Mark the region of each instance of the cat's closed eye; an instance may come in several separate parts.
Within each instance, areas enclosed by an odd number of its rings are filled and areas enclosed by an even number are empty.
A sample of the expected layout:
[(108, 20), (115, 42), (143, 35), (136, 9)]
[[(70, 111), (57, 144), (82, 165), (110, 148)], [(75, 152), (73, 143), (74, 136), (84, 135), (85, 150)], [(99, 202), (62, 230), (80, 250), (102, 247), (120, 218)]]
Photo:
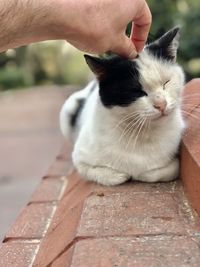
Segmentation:
[(163, 85), (163, 89), (165, 90), (166, 89), (166, 85), (171, 81), (169, 80), (167, 80)]

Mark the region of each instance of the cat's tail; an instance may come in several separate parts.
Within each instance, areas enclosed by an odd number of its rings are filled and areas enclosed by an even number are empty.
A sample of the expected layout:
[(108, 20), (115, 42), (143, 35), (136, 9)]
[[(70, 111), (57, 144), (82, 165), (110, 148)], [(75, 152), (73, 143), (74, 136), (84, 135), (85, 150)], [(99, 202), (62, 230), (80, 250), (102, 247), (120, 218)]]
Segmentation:
[(65, 102), (61, 109), (60, 114), (60, 126), (62, 134), (67, 138), (71, 139), (77, 130), (78, 123), (80, 115), (83, 109), (88, 96), (91, 92), (96, 86), (96, 81), (91, 81), (85, 88), (80, 91), (73, 93)]

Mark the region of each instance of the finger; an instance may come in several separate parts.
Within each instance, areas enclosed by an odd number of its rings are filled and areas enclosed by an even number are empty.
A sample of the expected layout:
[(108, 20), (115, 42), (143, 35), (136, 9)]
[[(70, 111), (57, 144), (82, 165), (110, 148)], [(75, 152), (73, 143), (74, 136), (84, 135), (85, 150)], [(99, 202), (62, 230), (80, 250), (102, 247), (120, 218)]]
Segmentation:
[(120, 41), (120, 38), (118, 39), (116, 44), (111, 49), (111, 51), (123, 57), (129, 58), (132, 59), (136, 57), (137, 56), (137, 52), (135, 46), (132, 41), (131, 39), (124, 35)]
[(143, 7), (138, 18), (134, 19), (131, 35), (131, 39), (133, 42), (135, 46), (137, 51), (139, 52), (143, 49), (147, 39), (151, 24), (152, 18), (151, 13), (148, 6), (145, 2)]

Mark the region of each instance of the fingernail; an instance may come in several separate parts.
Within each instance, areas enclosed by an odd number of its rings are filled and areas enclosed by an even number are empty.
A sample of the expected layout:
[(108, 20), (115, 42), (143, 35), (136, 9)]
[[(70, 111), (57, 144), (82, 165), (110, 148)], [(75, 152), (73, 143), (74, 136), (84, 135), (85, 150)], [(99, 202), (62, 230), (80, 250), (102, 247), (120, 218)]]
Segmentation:
[(129, 56), (130, 59), (135, 59), (138, 55), (137, 51), (136, 50), (132, 50), (132, 51)]

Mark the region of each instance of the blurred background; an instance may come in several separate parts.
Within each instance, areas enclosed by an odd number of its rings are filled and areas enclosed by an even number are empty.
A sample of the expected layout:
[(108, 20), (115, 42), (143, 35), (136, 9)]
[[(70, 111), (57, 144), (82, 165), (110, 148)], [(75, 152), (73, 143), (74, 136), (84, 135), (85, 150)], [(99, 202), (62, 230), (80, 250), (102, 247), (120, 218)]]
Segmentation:
[[(91, 77), (91, 74), (83, 59), (83, 54), (71, 46), (65, 41), (48, 41), (27, 46), (16, 49), (12, 49), (0, 54), (0, 166), (0, 239), (2, 239), (4, 234), (16, 217), (20, 210), (28, 200), (36, 185), (47, 170), (49, 166), (53, 161), (62, 144), (63, 140), (60, 134), (58, 122), (58, 117), (59, 111), (65, 99), (72, 90), (72, 88), (66, 86), (72, 84), (79, 87), (85, 85)], [(183, 67), (186, 73), (187, 80), (200, 76), (200, 1), (194, 0), (164, 0), (160, 1), (148, 0), (149, 5), (153, 16), (153, 22), (151, 30), (151, 39), (160, 33), (171, 28), (176, 25), (181, 25), (181, 37), (178, 61)]]
[(151, 30), (151, 35), (156, 35), (157, 33), (175, 26), (180, 24), (181, 28), (181, 32), (180, 47), (178, 54), (178, 61), (183, 67), (185, 71), (187, 80), (189, 80), (196, 77), (200, 77), (200, 32), (199, 28), (200, 24), (200, 1), (192, 0), (161, 0), (163, 1), (147, 0), (149, 5), (152, 13), (153, 18), (153, 22)]

